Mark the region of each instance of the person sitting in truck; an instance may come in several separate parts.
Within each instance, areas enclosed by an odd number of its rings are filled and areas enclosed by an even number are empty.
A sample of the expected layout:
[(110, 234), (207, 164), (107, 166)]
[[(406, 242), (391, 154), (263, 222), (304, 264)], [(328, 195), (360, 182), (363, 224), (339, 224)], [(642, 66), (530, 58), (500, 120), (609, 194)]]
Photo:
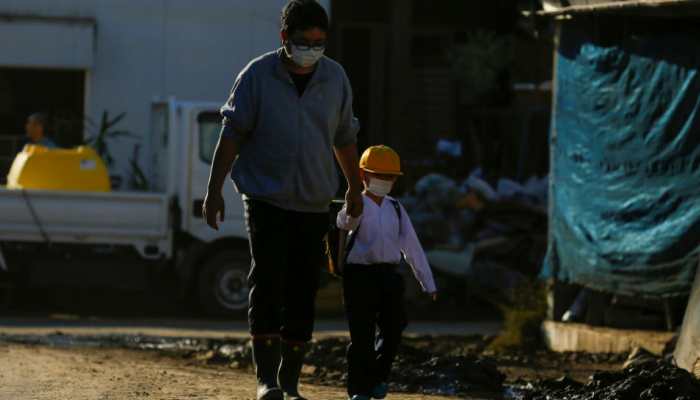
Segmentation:
[(58, 148), (58, 145), (48, 136), (48, 116), (44, 113), (35, 113), (28, 116), (25, 126), (25, 132), (30, 144), (40, 145), (51, 149)]
[(243, 197), (252, 262), (248, 278), (249, 296), (249, 321), (257, 383), (257, 400), (302, 400), (298, 386), (306, 345), (312, 338), (316, 295), (319, 285), (321, 264), (325, 261), (324, 237), (329, 229), (329, 207), (340, 186), (334, 156), (343, 171), (349, 187), (345, 197), (350, 215), (361, 216), (363, 206), (362, 185), (358, 169), (357, 134), (360, 126), (352, 110), (352, 88), (343, 67), (324, 55), (329, 27), (328, 14), (316, 0), (290, 0), (281, 12), (281, 47), (250, 62), (238, 75), (228, 100), (221, 110), (223, 125), (211, 168), (208, 188), (203, 207), (203, 214), (209, 226), (218, 230), (218, 220), (223, 220), (224, 202), (221, 192), (226, 177), (231, 170), (236, 189)]

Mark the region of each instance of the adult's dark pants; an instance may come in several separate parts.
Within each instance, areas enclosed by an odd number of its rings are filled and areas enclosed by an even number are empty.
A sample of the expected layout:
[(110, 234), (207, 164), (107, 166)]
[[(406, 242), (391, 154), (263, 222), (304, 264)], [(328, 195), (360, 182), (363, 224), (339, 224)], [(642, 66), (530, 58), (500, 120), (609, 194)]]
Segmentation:
[(328, 213), (307, 213), (285, 210), (257, 200), (246, 200), (244, 204), (252, 261), (248, 281), (250, 291), (249, 300), (249, 326), (252, 337), (281, 336), (283, 340), (294, 342), (307, 342), (312, 338), (315, 310), (315, 299), (319, 284), (320, 272), (325, 255), (323, 244), (323, 238), (328, 229), (329, 219)]
[(347, 353), (348, 365), (348, 377), (347, 388), (349, 396), (358, 395), (369, 396), (376, 385), (387, 381), (407, 322), (403, 300), (405, 288), (403, 279), (394, 264), (357, 265), (348, 264), (344, 272), (344, 300), (351, 338)]

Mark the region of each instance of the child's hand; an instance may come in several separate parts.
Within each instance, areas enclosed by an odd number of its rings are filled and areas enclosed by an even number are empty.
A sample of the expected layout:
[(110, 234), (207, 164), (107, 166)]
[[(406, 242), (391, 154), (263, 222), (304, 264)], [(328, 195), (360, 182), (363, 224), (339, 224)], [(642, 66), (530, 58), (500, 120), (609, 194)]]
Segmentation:
[(433, 302), (436, 302), (438, 298), (438, 292), (431, 292), (433, 293), (428, 293), (428, 294), (431, 298)]

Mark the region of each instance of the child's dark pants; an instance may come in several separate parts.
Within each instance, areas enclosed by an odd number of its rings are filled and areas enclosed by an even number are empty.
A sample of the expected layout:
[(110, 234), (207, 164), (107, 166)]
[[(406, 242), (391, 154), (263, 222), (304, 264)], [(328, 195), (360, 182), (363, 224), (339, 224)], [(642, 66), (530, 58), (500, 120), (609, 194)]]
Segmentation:
[(344, 273), (344, 299), (351, 338), (347, 353), (348, 365), (348, 395), (370, 395), (373, 388), (378, 384), (387, 380), (401, 340), (402, 333), (407, 324), (403, 302), (404, 290), (404, 281), (397, 269), (397, 265), (389, 264), (359, 265), (347, 264)]

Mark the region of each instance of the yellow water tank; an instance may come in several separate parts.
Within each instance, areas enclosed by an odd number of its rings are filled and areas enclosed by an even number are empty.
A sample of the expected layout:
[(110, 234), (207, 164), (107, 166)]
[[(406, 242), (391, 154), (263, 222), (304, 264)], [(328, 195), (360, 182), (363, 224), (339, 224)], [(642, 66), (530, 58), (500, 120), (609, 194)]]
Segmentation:
[(7, 187), (11, 189), (33, 189), (75, 191), (106, 192), (111, 190), (109, 175), (105, 164), (96, 152), (90, 147), (82, 146), (72, 149), (49, 149), (43, 146), (35, 145), (26, 145), (14, 160), (7, 178)]

